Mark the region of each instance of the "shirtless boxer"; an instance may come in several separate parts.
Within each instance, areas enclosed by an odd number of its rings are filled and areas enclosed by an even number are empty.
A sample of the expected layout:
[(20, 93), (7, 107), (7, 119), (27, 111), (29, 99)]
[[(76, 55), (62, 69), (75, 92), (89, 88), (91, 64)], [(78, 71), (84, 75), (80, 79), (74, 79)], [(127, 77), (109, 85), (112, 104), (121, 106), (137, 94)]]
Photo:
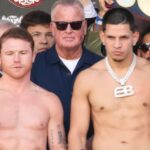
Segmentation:
[(76, 80), (73, 94), (71, 110), (71, 126), (69, 134), (69, 150), (85, 150), (86, 135), (89, 123), (90, 116), (92, 117), (94, 128), (94, 136), (92, 146), (94, 150), (150, 150), (150, 79), (150, 62), (144, 59), (137, 57), (133, 54), (133, 45), (135, 45), (138, 39), (139, 34), (136, 30), (133, 16), (128, 10), (121, 8), (117, 8), (110, 10), (105, 14), (103, 22), (103, 30), (100, 34), (102, 41), (106, 48), (107, 56), (104, 60), (100, 61), (88, 69), (80, 73)]
[(12, 28), (2, 35), (0, 39), (0, 62), (2, 65), (2, 69), (4, 73), (0, 81), (0, 150), (46, 150), (47, 136), (51, 150), (65, 150), (65, 137), (63, 125), (63, 112), (61, 104), (57, 96), (41, 88), (30, 81), (30, 70), (35, 56), (33, 51), (34, 43), (32, 37), (24, 30), (20, 28)]

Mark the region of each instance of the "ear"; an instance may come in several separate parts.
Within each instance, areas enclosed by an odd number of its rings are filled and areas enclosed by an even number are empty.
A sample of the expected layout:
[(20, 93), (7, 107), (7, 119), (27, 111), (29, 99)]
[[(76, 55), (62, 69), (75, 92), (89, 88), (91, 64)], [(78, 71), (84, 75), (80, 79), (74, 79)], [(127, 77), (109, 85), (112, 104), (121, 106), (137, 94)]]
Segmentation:
[(139, 35), (140, 37), (139, 32), (138, 33), (137, 31), (133, 33), (133, 46), (135, 46), (139, 39)]
[(104, 46), (105, 44), (105, 33), (102, 31), (99, 32), (99, 37), (101, 41), (103, 44)]

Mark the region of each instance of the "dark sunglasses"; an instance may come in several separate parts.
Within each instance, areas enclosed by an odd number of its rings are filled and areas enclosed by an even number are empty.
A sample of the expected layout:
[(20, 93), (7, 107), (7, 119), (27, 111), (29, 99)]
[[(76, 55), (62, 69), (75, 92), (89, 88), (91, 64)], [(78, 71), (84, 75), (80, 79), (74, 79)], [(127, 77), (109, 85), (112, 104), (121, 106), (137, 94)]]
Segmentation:
[(146, 52), (150, 50), (150, 43), (144, 43), (140, 45), (140, 49), (144, 52)]
[(69, 23), (70, 25), (73, 30), (77, 30), (81, 29), (82, 24), (83, 20), (81, 21), (75, 21), (69, 22), (57, 21), (53, 21), (56, 25), (57, 29), (62, 31), (67, 29)]

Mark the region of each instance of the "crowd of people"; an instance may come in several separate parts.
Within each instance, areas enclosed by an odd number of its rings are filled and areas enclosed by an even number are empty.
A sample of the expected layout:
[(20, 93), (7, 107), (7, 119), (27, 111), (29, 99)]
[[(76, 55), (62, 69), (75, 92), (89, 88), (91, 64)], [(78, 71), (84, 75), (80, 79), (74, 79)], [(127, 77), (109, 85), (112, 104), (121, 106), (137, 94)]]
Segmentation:
[(149, 68), (150, 64), (150, 26), (141, 33), (139, 33), (133, 14), (126, 8), (113, 8), (113, 0), (99, 0), (100, 5), (100, 9), (96, 16), (90, 20), (86, 18), (85, 9), (83, 5), (87, 0), (57, 0), (51, 7), (51, 11), (49, 14), (40, 10), (31, 11), (24, 16), (19, 27), (7, 21), (0, 21), (0, 104), (1, 111), (0, 118), (0, 149), (3, 150), (50, 150), (123, 150), (149, 150), (150, 146), (149, 142), (150, 138), (149, 119), (150, 93), (148, 89), (150, 88), (150, 72)]

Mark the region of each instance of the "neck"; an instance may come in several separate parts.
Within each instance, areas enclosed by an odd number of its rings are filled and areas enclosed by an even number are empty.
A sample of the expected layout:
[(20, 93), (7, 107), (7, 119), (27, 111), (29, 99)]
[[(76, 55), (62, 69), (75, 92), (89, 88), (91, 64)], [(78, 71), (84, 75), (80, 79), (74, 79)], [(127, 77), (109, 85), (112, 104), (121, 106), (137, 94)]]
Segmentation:
[(0, 80), (0, 82), (1, 82), (3, 86), (0, 87), (5, 90), (6, 90), (15, 94), (16, 93), (18, 94), (26, 91), (31, 87), (31, 83), (32, 83), (30, 80), (30, 75), (23, 77), (25, 78), (16, 79), (12, 78), (5, 74), (4, 73)]
[(108, 61), (111, 67), (116, 74), (118, 74), (118, 76), (122, 76), (126, 73), (130, 66), (133, 60), (133, 54), (131, 54), (127, 59), (121, 60), (119, 61), (111, 59), (108, 55)]
[(82, 50), (83, 52), (81, 45), (80, 47), (72, 48), (67, 48), (69, 49), (63, 48), (59, 48), (56, 44), (56, 50), (58, 54), (58, 56), (59, 56), (65, 59), (77, 59), (81, 57), (82, 54)]
[(136, 56), (134, 55), (133, 54), (134, 58), (133, 56), (132, 61), (125, 74), (120, 77), (120, 75), (119, 77), (117, 73), (116, 75), (116, 73), (112, 68), (107, 57), (106, 57), (105, 61), (106, 67), (107, 70), (114, 80), (115, 80), (122, 85), (125, 85), (126, 83), (126, 82), (131, 75), (134, 70), (134, 69), (136, 65)]

